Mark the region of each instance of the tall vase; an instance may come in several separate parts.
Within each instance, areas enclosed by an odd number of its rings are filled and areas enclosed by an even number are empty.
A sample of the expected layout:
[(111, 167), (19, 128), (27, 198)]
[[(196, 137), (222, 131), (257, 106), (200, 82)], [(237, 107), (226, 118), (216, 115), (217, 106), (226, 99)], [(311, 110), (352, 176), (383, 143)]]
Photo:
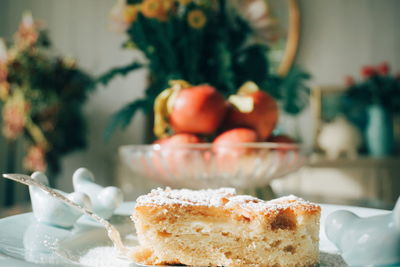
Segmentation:
[(391, 154), (394, 148), (393, 124), (392, 122), (391, 115), (383, 106), (379, 105), (371, 105), (368, 109), (368, 123), (366, 131), (366, 135), (367, 147), (370, 155), (376, 157), (381, 157), (386, 156)]

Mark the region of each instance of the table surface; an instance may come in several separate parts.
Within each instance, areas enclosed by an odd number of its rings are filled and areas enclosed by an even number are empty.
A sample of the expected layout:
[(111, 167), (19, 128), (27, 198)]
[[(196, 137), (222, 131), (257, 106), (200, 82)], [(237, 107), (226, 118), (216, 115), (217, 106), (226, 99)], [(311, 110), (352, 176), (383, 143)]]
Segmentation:
[(31, 205), (28, 201), (27, 203), (24, 203), (16, 205), (11, 207), (5, 208), (0, 209), (0, 219), (3, 218), (16, 215), (19, 214), (30, 212), (32, 211)]
[(356, 158), (351, 159), (345, 158), (334, 159), (330, 159), (324, 156), (319, 155), (311, 156), (307, 166), (317, 168), (358, 168), (362, 167), (373, 168), (395, 168), (400, 169), (400, 157), (396, 156), (390, 157), (381, 157), (383, 158), (376, 157), (360, 156)]

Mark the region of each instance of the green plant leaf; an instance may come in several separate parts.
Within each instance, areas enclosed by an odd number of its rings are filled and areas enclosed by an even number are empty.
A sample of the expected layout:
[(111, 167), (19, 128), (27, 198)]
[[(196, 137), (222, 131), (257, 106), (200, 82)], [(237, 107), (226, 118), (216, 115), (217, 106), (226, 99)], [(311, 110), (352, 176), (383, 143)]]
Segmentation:
[(149, 103), (148, 105), (149, 100), (145, 98), (141, 98), (143, 99), (138, 99), (128, 104), (112, 116), (104, 133), (104, 141), (108, 141), (117, 127), (120, 127), (121, 129), (125, 129), (130, 123), (134, 115), (137, 111), (141, 109), (145, 111), (148, 109)]
[(306, 79), (307, 81), (311, 76), (298, 67), (294, 65), (291, 69), (287, 75), (284, 79), (281, 86), (281, 94), (283, 109), (287, 112), (291, 114), (296, 114), (300, 112), (308, 103), (310, 90), (305, 84)]
[(115, 76), (120, 75), (124, 76), (128, 74), (130, 72), (141, 68), (145, 66), (142, 63), (134, 62), (130, 64), (125, 66), (120, 67), (116, 67), (105, 73), (96, 79), (96, 83), (101, 83), (99, 84), (107, 85)]
[(236, 63), (235, 61), (236, 87), (241, 86), (244, 82), (251, 81), (255, 82), (257, 84), (262, 84), (269, 76), (269, 66), (267, 56), (268, 47), (261, 45), (254, 45), (242, 50), (239, 56), (235, 57)]

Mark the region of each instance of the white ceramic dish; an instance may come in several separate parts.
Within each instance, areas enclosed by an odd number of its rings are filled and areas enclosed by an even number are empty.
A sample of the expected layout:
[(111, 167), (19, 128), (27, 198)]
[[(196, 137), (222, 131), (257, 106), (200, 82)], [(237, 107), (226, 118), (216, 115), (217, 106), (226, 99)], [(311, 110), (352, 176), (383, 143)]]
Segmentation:
[[(79, 220), (74, 228), (69, 230), (57, 228), (37, 223), (31, 213), (24, 214), (5, 218), (0, 220), (0, 266), (20, 266), (24, 267), (41, 266), (79, 266), (79, 262), (82, 262), (81, 257), (91, 250), (105, 246), (110, 246), (110, 243), (103, 228), (95, 223), (84, 217)], [(334, 245), (326, 238), (324, 230), (324, 221), (328, 214), (339, 209), (346, 209), (354, 212), (360, 216), (369, 216), (387, 213), (388, 211), (355, 207), (322, 204), (320, 243), (320, 250), (324, 252), (335, 253), (339, 253)], [(134, 246), (135, 241), (135, 237), (128, 234), (133, 232), (134, 227), (129, 218), (134, 202), (125, 202), (116, 212), (116, 216), (112, 217), (111, 221), (126, 238), (125, 242)], [(139, 266), (134, 264), (122, 263), (121, 266)], [(102, 265), (107, 266), (107, 262), (102, 261)], [(321, 266), (327, 266), (322, 263)], [(112, 265), (117, 266), (114, 262)]]

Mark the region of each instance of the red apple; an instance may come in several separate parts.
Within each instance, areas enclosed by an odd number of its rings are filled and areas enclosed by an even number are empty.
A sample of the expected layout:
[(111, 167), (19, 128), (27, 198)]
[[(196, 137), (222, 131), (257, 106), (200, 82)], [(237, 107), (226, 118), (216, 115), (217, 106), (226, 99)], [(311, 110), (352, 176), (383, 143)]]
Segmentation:
[(169, 116), (171, 127), (174, 131), (178, 133), (182, 132), (200, 134), (211, 134), (217, 130), (226, 112), (227, 106), (223, 96), (213, 87), (206, 85), (192, 87), (183, 89), (179, 92), (174, 101), (172, 110)]
[(199, 137), (193, 134), (183, 133), (178, 133), (180, 134), (175, 134), (171, 136), (164, 138), (159, 139), (154, 142), (154, 144), (159, 144), (165, 146), (181, 145), (186, 144), (190, 144), (201, 143), (202, 141)]
[(191, 165), (196, 155), (192, 153), (190, 148), (189, 148), (184, 145), (197, 144), (203, 142), (199, 137), (193, 134), (183, 133), (179, 133), (165, 138), (159, 139), (153, 143), (161, 145), (161, 147), (158, 151), (154, 151), (152, 159), (153, 164), (152, 169), (157, 171), (158, 179), (167, 184), (168, 184), (167, 179), (169, 179), (175, 175), (180, 177), (180, 172)]
[(165, 138), (161, 138), (154, 141), (153, 144), (157, 144), (161, 145), (167, 142), (167, 141), (169, 137), (163, 137)]
[(207, 85), (192, 86), (184, 81), (171, 81), (171, 87), (163, 91), (156, 99), (154, 108), (155, 112), (155, 126), (154, 131), (156, 136), (161, 137), (165, 136), (168, 128), (172, 129), (176, 133), (211, 134), (217, 130), (227, 110), (227, 104), (224, 98), (214, 87)]
[(246, 128), (236, 128), (224, 132), (215, 138), (213, 142), (213, 151), (221, 155), (240, 155), (248, 153), (250, 151), (248, 148), (240, 146), (240, 143), (253, 143), (258, 141), (258, 137), (256, 131)]
[(294, 144), (295, 142), (292, 138), (286, 135), (282, 134), (281, 135), (277, 135), (269, 137), (266, 142), (270, 142), (284, 145), (279, 146), (273, 150), (277, 151), (279, 157), (281, 158), (285, 158), (288, 151), (292, 151), (293, 155), (293, 156), (292, 160), (298, 157), (299, 150), (296, 146), (292, 146), (289, 144)]
[(218, 136), (217, 136), (213, 142), (214, 145), (220, 145), (235, 144), (242, 143), (257, 142), (258, 139), (257, 134), (254, 130), (246, 128), (235, 128), (224, 132)]
[(260, 90), (253, 82), (248, 82), (238, 90), (238, 94), (234, 95), (229, 98), (230, 103), (232, 104), (227, 114), (225, 126), (229, 128), (246, 127), (254, 129), (257, 133), (261, 141), (262, 141), (269, 137), (274, 129), (278, 119), (278, 107), (276, 101), (267, 93)]
[(219, 169), (227, 173), (232, 173), (232, 175), (241, 168), (242, 168), (248, 157), (250, 155), (254, 152), (253, 148), (248, 147), (245, 143), (253, 143), (258, 141), (258, 137), (256, 131), (246, 128), (235, 128), (222, 133), (214, 140), (212, 150), (215, 155), (216, 162)]

